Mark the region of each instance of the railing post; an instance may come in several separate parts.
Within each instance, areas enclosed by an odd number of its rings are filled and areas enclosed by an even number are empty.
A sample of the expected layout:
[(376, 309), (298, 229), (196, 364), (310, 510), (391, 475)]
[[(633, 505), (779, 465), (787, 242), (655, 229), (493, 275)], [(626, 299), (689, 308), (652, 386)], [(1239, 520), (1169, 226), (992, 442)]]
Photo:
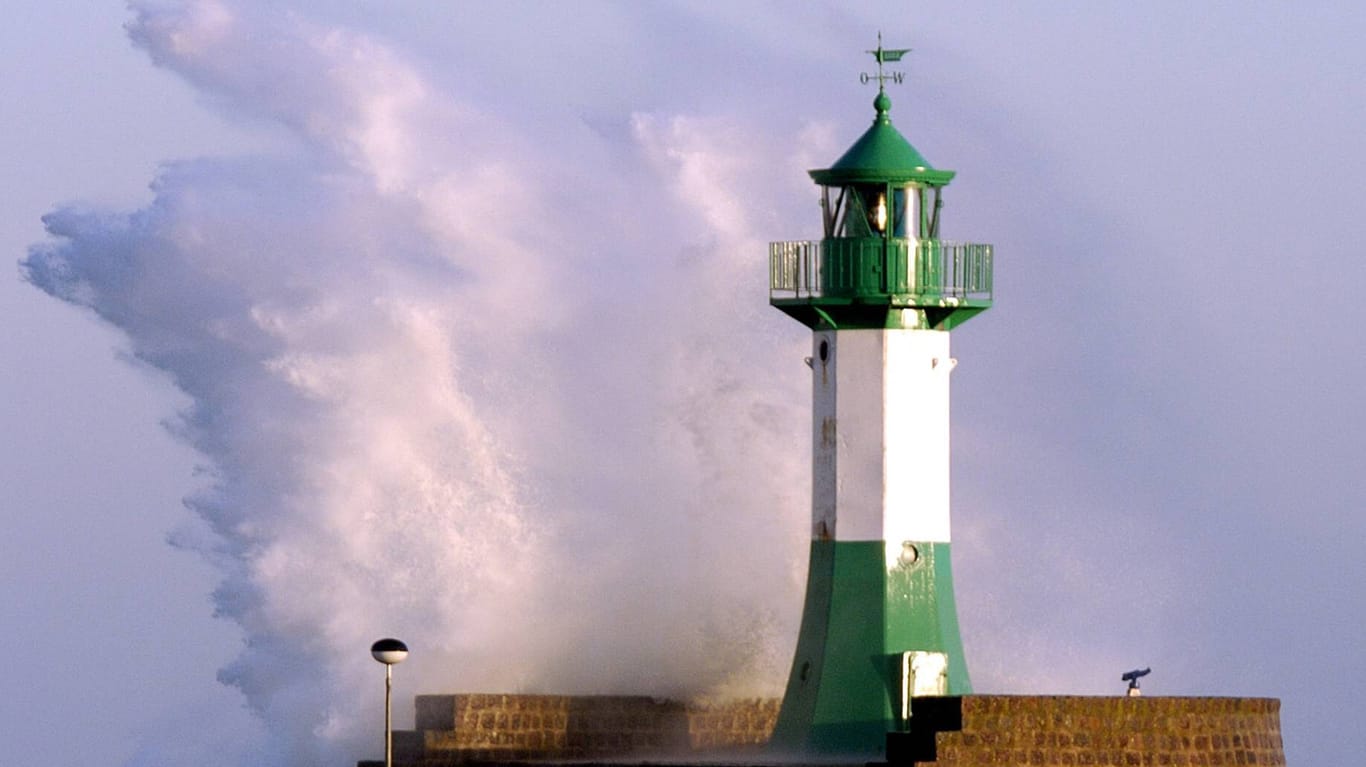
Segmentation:
[(966, 245), (961, 245), (955, 249), (955, 296), (967, 296), (967, 289), (970, 281), (969, 272), (972, 262), (971, 247)]
[(818, 254), (813, 256), (813, 247), (814, 243), (808, 241), (801, 244), (800, 262), (806, 295), (809, 297), (816, 295), (816, 288), (813, 278), (813, 262), (814, 258), (818, 258)]

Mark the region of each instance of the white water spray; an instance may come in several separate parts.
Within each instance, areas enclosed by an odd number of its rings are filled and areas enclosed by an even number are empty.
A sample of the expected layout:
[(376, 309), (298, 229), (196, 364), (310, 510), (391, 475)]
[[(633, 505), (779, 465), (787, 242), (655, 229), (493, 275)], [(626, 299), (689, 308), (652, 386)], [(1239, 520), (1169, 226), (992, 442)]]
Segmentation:
[[(199, 519), (173, 534), (174, 544), (201, 552), (223, 577), (213, 597), (218, 614), (241, 627), (247, 646), (219, 677), (240, 690), (272, 734), (268, 750), (281, 765), (337, 764), (362, 754), (376, 713), (368, 643), (380, 635), (401, 635), (415, 651), (403, 670), (423, 691), (480, 690), (685, 694), (777, 692), (796, 630), (806, 492), (804, 441), (808, 422), (799, 376), (775, 374), (800, 361), (804, 340), (764, 305), (763, 232), (778, 231), (768, 208), (739, 202), (774, 197), (755, 168), (767, 159), (735, 126), (713, 121), (641, 115), (619, 143), (577, 132), (564, 146), (537, 146), (510, 120), (441, 92), (397, 52), (352, 31), (314, 25), (295, 15), (201, 1), (167, 8), (138, 7), (129, 34), (158, 64), (177, 72), (230, 115), (280, 125), (294, 135), (294, 149), (281, 156), (183, 161), (161, 170), (150, 207), (125, 215), (66, 207), (45, 217), (53, 241), (34, 248), (24, 265), (29, 281), (55, 296), (86, 307), (126, 334), (135, 356), (169, 376), (194, 402), (172, 428), (205, 458), (205, 485), (187, 502)], [(608, 178), (592, 171), (604, 160), (621, 169)]]

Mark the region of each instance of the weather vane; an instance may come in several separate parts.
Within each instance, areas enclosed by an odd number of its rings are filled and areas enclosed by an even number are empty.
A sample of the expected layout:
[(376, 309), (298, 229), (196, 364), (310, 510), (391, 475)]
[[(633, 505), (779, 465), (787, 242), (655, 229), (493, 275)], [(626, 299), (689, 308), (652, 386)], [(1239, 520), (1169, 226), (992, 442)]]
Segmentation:
[(878, 64), (878, 71), (876, 75), (871, 75), (867, 73), (862, 73), (860, 79), (861, 83), (866, 84), (872, 80), (878, 80), (880, 92), (884, 89), (885, 81), (890, 80), (900, 85), (904, 78), (904, 72), (883, 72), (883, 62), (896, 62), (913, 49), (883, 49), (882, 44), (882, 38), (880, 30), (878, 36), (878, 49), (866, 51), (873, 54)]

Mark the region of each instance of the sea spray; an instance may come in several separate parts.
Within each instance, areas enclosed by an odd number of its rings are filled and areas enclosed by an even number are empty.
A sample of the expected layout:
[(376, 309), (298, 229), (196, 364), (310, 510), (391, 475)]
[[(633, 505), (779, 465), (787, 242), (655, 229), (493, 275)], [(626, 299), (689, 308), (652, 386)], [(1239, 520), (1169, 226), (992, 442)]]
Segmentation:
[[(33, 248), (24, 266), (29, 281), (56, 297), (88, 308), (127, 335), (134, 356), (168, 375), (193, 401), (171, 428), (203, 456), (205, 483), (187, 503), (204, 525), (186, 524), (171, 539), (202, 554), (220, 573), (215, 610), (241, 628), (246, 646), (218, 675), (240, 691), (271, 732), (270, 752), (279, 764), (336, 764), (362, 752), (375, 717), (374, 672), (364, 649), (379, 635), (401, 635), (415, 651), (402, 670), (417, 691), (480, 690), (685, 694), (777, 692), (795, 633), (806, 488), (806, 406), (799, 373), (804, 340), (765, 314), (763, 242), (777, 204), (803, 188), (773, 189), (759, 172), (793, 147), (753, 147), (742, 127), (715, 120), (640, 114), (618, 141), (566, 129), (579, 144), (536, 146), (508, 119), (445, 94), (395, 52), (355, 32), (313, 25), (300, 17), (209, 2), (139, 9), (129, 32), (158, 64), (179, 73), (228, 114), (270, 123), (292, 132), (292, 149), (270, 157), (190, 159), (163, 167), (149, 207), (127, 214), (63, 207), (45, 218), (52, 241)], [(604, 157), (621, 171), (609, 179), (591, 172)]]

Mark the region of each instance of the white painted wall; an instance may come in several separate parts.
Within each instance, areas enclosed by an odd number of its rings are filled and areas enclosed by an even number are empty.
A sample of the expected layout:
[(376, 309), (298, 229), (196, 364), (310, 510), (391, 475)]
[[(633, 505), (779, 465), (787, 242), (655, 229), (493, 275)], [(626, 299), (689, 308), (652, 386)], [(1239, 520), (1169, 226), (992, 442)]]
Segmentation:
[[(947, 331), (874, 329), (818, 332), (813, 335), (813, 537), (848, 541), (887, 541), (890, 562), (901, 550), (901, 541), (949, 542), (949, 396), (952, 361)], [(823, 360), (820, 345), (827, 344)]]

